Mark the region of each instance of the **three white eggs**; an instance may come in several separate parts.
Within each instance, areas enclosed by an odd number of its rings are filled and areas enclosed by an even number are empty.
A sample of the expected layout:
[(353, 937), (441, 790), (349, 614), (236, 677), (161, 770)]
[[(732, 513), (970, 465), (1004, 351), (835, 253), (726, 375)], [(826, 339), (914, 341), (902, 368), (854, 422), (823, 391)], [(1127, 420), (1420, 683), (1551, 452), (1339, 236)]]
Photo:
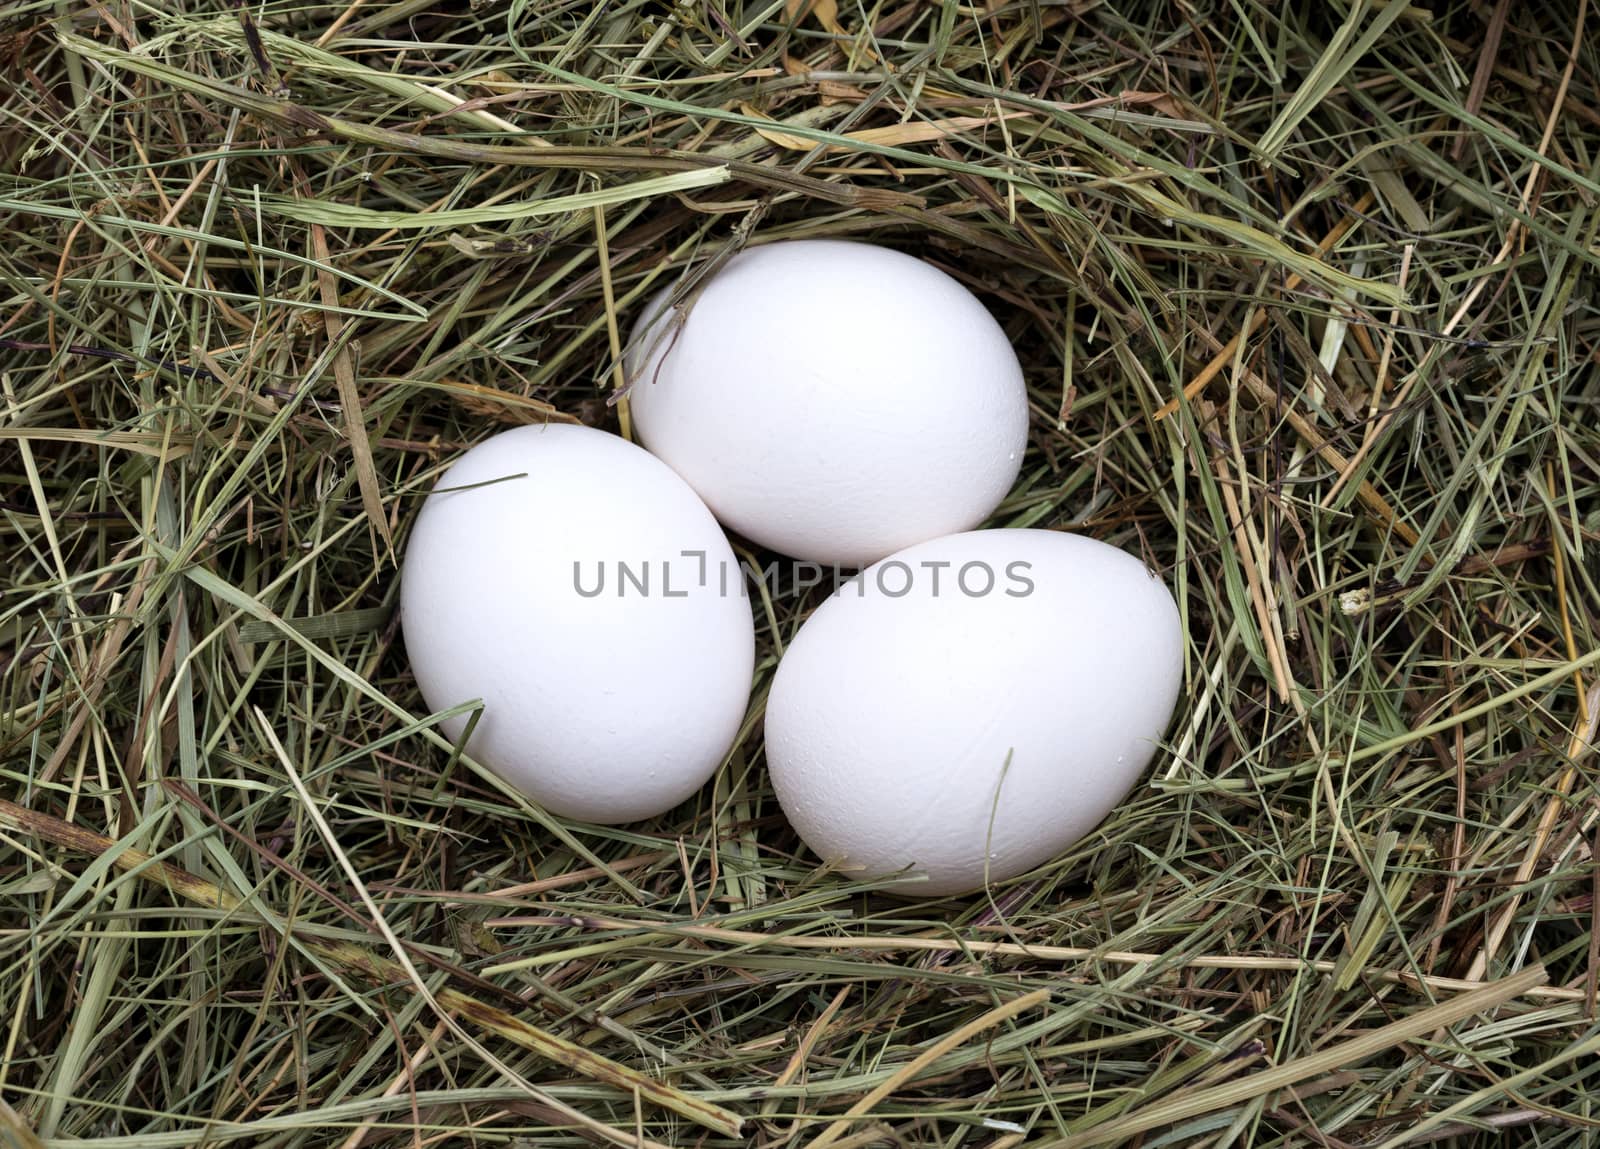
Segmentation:
[[(868, 568), (820, 605), (789, 642), (766, 701), (766, 760), (778, 799), (795, 830), (830, 869), (916, 894), (963, 892), (1028, 871), (1083, 837), (1127, 793), (1154, 752), (1177, 697), (1182, 631), (1170, 592), (1133, 556), (1086, 538), (1039, 530), (977, 530), (1016, 481), (1027, 433), (1027, 395), (1011, 344), (980, 302), (942, 271), (894, 251), (838, 241), (791, 241), (741, 252), (672, 309), (665, 290), (647, 305), (629, 345), (630, 404), (645, 450), (608, 433), (567, 425), (519, 428), (484, 440), (447, 469), (416, 521), (405, 557), (400, 603), (407, 651), (426, 704), (437, 713), (481, 701), (466, 752), (554, 814), (601, 824), (644, 820), (691, 797), (724, 761), (745, 721), (754, 663), (754, 629), (743, 569), (717, 523), (793, 559)], [(466, 733), (466, 713), (441, 723), (454, 740)]]

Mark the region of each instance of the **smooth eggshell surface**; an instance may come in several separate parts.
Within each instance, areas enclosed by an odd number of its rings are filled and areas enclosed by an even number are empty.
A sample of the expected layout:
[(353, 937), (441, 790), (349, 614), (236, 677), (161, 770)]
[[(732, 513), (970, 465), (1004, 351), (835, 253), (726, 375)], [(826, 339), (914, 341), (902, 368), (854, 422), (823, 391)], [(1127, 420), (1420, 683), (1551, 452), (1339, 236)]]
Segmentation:
[(686, 478), (726, 527), (780, 553), (820, 563), (861, 566), (913, 543), (977, 526), (994, 510), (1017, 477), (1027, 437), (1027, 397), (1018, 360), (1005, 334), (976, 296), (931, 264), (889, 249), (831, 239), (774, 243), (738, 253), (698, 288), (681, 323), (662, 313), (671, 289), (656, 295), (634, 326), (627, 363), (632, 414), (643, 444)]
[[(565, 426), (523, 427), (494, 436), (468, 451), (442, 476), (415, 523), (404, 561), (401, 601), (406, 650), (424, 699), (435, 712), (480, 698), (485, 706), (466, 750), (512, 785), (554, 813), (591, 822), (616, 823), (654, 817), (686, 799), (709, 778), (729, 750), (746, 711), (753, 666), (753, 625), (748, 601), (701, 572), (737, 568), (727, 540), (696, 494), (668, 467), (636, 445), (598, 430)], [(449, 736), (459, 739), (467, 719), (459, 716), (442, 723)]]
[(1179, 614), (1168, 588), (1134, 556), (1090, 538), (1041, 530), (992, 530), (952, 535), (905, 549), (845, 584), (804, 622), (777, 669), (766, 711), (766, 750), (770, 775), (783, 810), (801, 837), (824, 862), (851, 878), (922, 875), (897, 887), (913, 895), (963, 892), (1024, 873), (1063, 851), (1095, 827), (1128, 792), (1154, 754), (1173, 710), (1181, 680), (1182, 638)]

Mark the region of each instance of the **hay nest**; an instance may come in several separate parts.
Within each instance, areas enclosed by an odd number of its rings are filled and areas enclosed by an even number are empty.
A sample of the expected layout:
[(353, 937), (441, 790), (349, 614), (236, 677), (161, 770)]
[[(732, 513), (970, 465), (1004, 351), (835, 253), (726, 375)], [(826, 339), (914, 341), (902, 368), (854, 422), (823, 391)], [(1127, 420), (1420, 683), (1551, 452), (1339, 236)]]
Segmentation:
[[(1600, 16), (1579, 5), (1000, 3), (472, 3), (23, 3), (0, 17), (0, 865), (0, 1133), (21, 1146), (825, 1145), (858, 1146), (1585, 1144), (1594, 1136), (1596, 917), (1594, 760), (1600, 375), (1594, 290), (1600, 187)], [(1075, 529), (1144, 555), (1175, 587), (1188, 623), (1186, 691), (1148, 779), (1100, 830), (1043, 869), (974, 897), (933, 902), (884, 897), (819, 871), (784, 822), (764, 777), (758, 722), (701, 797), (652, 824), (606, 829), (564, 823), (520, 803), (432, 738), (396, 632), (396, 563), (422, 495), (456, 453), (505, 425), (563, 418), (615, 429), (618, 337), (644, 295), (742, 245), (804, 235), (865, 238), (919, 254), (964, 280), (999, 316), (1025, 363), (1034, 419), (1021, 481), (993, 522)], [(815, 594), (763, 604), (755, 699)], [(785, 354), (818, 354), (825, 332), (797, 331)]]

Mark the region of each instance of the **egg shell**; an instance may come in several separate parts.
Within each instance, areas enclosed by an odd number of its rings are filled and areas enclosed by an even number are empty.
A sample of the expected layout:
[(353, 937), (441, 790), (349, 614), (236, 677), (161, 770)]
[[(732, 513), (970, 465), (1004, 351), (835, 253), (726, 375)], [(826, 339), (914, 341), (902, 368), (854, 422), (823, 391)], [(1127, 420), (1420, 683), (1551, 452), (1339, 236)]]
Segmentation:
[(634, 326), (627, 363), (632, 414), (643, 444), (679, 471), (728, 528), (782, 554), (821, 563), (859, 567), (905, 546), (979, 525), (1008, 493), (1019, 472), (1028, 430), (1027, 397), (1020, 365), (1004, 332), (976, 296), (933, 265), (890, 249), (832, 239), (781, 242), (740, 252), (694, 290), (688, 308), (663, 313), (671, 288), (655, 296)]
[[(403, 564), (401, 610), (407, 654), (427, 705), (436, 712), (479, 698), (485, 706), (466, 750), (477, 760), (553, 813), (596, 823), (630, 822), (663, 813), (692, 795), (724, 760), (746, 713), (754, 653), (752, 614), (734, 579), (724, 594), (715, 571), (738, 568), (725, 536), (694, 492), (664, 463), (619, 437), (583, 426), (520, 427), (489, 438), (462, 455), (438, 481), (415, 522)], [(467, 719), (458, 716), (441, 724), (450, 737), (459, 739)]]
[(926, 880), (897, 882), (900, 891), (913, 895), (963, 892), (1024, 873), (1060, 853), (1094, 828), (1131, 788), (1155, 753), (1176, 701), (1182, 672), (1182, 624), (1171, 593), (1137, 557), (1087, 537), (1042, 530), (991, 530), (951, 535), (909, 548), (863, 571), (820, 605), (791, 641), (775, 674), (766, 711), (765, 742), (770, 777), (783, 810), (800, 836), (823, 861), (854, 879), (917, 874)]

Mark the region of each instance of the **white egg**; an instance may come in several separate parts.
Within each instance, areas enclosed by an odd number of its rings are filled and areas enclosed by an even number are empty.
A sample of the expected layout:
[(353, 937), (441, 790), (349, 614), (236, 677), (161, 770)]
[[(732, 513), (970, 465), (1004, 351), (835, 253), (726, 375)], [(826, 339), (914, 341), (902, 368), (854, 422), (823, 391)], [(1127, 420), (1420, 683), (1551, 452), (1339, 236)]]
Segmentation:
[(1093, 829), (1131, 788), (1155, 752), (1171, 715), (1181, 680), (1182, 638), (1179, 614), (1168, 588), (1133, 555), (1086, 537), (1041, 530), (991, 530), (952, 535), (907, 548), (842, 585), (801, 627), (779, 664), (766, 708), (766, 751), (770, 775), (781, 806), (799, 835), (827, 865), (855, 879), (902, 877), (896, 888), (911, 895), (963, 892), (1024, 873), (1057, 855)]
[(982, 303), (951, 277), (919, 259), (885, 248), (829, 239), (774, 243), (736, 254), (673, 313), (661, 314), (671, 289), (654, 297), (634, 327), (627, 362), (632, 412), (642, 443), (688, 480), (726, 527), (780, 553), (820, 563), (860, 566), (914, 543), (976, 526), (991, 514), (1017, 478), (1028, 430), (1027, 398), (1020, 366), (1008, 339)]
[[(711, 514), (687, 485), (656, 457), (616, 436), (584, 427), (558, 425), (507, 430), (470, 449), (444, 473), (414, 523), (404, 562), (401, 602), (406, 649), (424, 698), (435, 713), (480, 698), (485, 706), (466, 749), (476, 759), (551, 812), (591, 822), (614, 823), (654, 817), (686, 799), (710, 777), (728, 752), (746, 711), (755, 653), (749, 600), (740, 595), (733, 552)], [(459, 739), (467, 720), (461, 716), (442, 723), (450, 737)]]

